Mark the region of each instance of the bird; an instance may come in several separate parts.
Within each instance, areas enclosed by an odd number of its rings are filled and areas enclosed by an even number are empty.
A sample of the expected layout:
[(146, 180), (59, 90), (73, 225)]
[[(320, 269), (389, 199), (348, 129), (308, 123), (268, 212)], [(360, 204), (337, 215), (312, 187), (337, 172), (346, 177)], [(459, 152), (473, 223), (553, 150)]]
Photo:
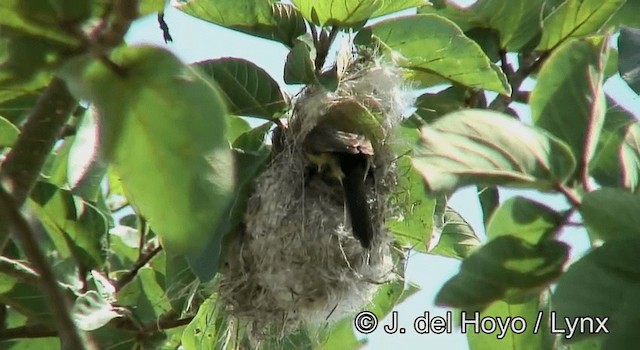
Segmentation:
[(303, 143), (303, 150), (308, 160), (318, 168), (319, 172), (325, 173), (331, 178), (336, 180), (341, 184), (352, 227), (352, 233), (364, 249), (370, 249), (373, 238), (373, 230), (370, 211), (366, 194), (367, 190), (366, 183), (367, 178), (373, 175), (372, 170), (372, 161), (374, 154), (374, 150), (370, 141), (363, 135), (342, 130), (330, 123), (318, 123), (305, 137)]

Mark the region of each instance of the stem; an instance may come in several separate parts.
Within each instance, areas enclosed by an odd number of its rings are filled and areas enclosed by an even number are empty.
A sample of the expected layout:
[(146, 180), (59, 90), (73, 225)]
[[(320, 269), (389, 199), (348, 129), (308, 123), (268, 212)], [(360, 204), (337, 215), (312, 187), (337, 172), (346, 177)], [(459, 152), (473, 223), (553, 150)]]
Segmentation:
[(35, 325), (30, 325), (7, 329), (0, 333), (0, 341), (4, 340), (24, 338), (35, 338), (56, 337), (58, 333), (53, 329), (41, 324)]
[(131, 282), (135, 277), (140, 269), (146, 265), (149, 261), (162, 251), (162, 247), (160, 245), (151, 251), (145, 254), (141, 255), (132, 268), (128, 271), (116, 281), (114, 282), (114, 286), (116, 289), (118, 291), (127, 284)]
[(68, 304), (68, 300), (65, 296), (55, 277), (50, 264), (41, 250), (35, 233), (29, 225), (18, 209), (17, 203), (5, 189), (0, 186), (0, 225), (8, 232), (12, 232), (14, 240), (19, 244), (25, 255), (33, 265), (40, 276), (38, 283), (47, 302), (52, 313), (61, 341), (63, 349), (76, 349), (80, 350), (86, 348), (78, 331), (70, 316), (70, 308)]
[(581, 200), (575, 192), (571, 189), (559, 183), (556, 187), (558, 191), (562, 193), (573, 207), (578, 209), (581, 205)]

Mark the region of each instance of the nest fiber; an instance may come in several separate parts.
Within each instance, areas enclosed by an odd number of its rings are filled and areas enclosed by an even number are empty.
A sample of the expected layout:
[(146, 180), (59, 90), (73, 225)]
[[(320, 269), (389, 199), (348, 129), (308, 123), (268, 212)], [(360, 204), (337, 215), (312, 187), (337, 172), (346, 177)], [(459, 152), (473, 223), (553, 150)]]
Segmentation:
[[(219, 298), (229, 313), (248, 326), (254, 336), (285, 335), (305, 324), (337, 320), (369, 303), (381, 284), (394, 279), (394, 264), (391, 257), (393, 248), (391, 236), (384, 227), (385, 219), (391, 215), (389, 200), (396, 181), (394, 155), (390, 148), (391, 130), (401, 119), (406, 106), (399, 70), (379, 63), (359, 64), (350, 65), (335, 91), (330, 92), (320, 86), (308, 86), (297, 99), (289, 120), (282, 144), (263, 173), (257, 178), (255, 190), (248, 202), (245, 218), (245, 232), (231, 244), (218, 286)], [(316, 178), (305, 177), (310, 164), (301, 149), (301, 143), (307, 133), (323, 118), (330, 114), (341, 113), (347, 116), (357, 116), (364, 113), (375, 117), (375, 125), (366, 126), (375, 136), (373, 166), (375, 176), (367, 194), (374, 231), (372, 247), (368, 251), (353, 237), (343, 197), (342, 188)]]

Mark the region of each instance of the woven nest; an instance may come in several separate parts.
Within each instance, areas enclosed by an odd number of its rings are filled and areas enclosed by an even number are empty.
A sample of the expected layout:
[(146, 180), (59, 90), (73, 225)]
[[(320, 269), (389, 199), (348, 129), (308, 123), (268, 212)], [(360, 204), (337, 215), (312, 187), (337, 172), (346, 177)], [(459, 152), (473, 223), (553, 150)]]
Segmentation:
[[(248, 202), (245, 218), (245, 232), (231, 243), (218, 285), (219, 300), (230, 314), (246, 325), (255, 339), (263, 339), (269, 336), (283, 336), (303, 325), (337, 320), (369, 303), (379, 286), (396, 278), (392, 259), (393, 239), (384, 226), (385, 220), (393, 214), (388, 201), (396, 183), (394, 155), (390, 147), (391, 130), (401, 120), (406, 104), (400, 84), (401, 78), (398, 69), (370, 62), (368, 66), (352, 64), (335, 92), (331, 92), (319, 87), (308, 86), (296, 100), (282, 147), (256, 181), (256, 187)], [(375, 114), (380, 126), (373, 161), (375, 171), (374, 182), (367, 194), (374, 231), (374, 237), (371, 249), (367, 250), (353, 237), (340, 186), (328, 184), (321, 179), (304, 177), (310, 164), (301, 151), (301, 142), (317, 121), (328, 113), (351, 113), (363, 108)]]

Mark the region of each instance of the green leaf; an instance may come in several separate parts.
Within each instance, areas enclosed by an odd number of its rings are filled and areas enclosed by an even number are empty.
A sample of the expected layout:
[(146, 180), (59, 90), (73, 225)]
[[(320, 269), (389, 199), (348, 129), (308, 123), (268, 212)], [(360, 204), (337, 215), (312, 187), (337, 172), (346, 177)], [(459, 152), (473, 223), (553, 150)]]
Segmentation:
[(162, 12), (164, 9), (167, 2), (169, 1), (165, 0), (141, 0), (139, 3), (139, 7), (138, 9), (141, 16), (144, 16), (153, 13)]
[(10, 350), (34, 350), (38, 349), (57, 350), (61, 349), (60, 339), (57, 337), (46, 337), (48, 338), (33, 339), (23, 339), (6, 341), (2, 342), (3, 349)]
[(624, 109), (608, 97), (607, 102), (608, 106), (602, 130), (594, 156), (590, 164), (590, 174), (602, 186), (614, 187), (625, 186), (623, 180), (624, 172), (629, 171), (631, 172), (627, 175), (631, 181), (633, 168), (623, 170), (620, 154), (626, 136), (635, 120), (631, 112)]
[(640, 29), (623, 27), (620, 31), (618, 42), (619, 55), (618, 62), (621, 78), (638, 94), (640, 94)]
[(248, 34), (280, 42), (292, 48), (296, 38), (306, 32), (306, 27), (303, 16), (296, 8), (289, 4), (278, 3), (274, 0), (218, 0), (214, 1), (206, 0), (179, 0), (176, 8), (190, 15), (206, 21)]
[(399, 209), (399, 214), (389, 219), (387, 225), (399, 243), (421, 252), (426, 252), (431, 236), (433, 228), (432, 221), (433, 212), (435, 205), (435, 200), (425, 196), (422, 178), (419, 173), (412, 168), (409, 157), (404, 156), (397, 161), (398, 173), (403, 175), (399, 177), (397, 186), (399, 193), (393, 198), (397, 201), (395, 204)]
[(526, 125), (510, 117), (500, 113), (482, 110), (466, 110), (450, 114), (421, 129), (421, 141), (414, 150), (413, 165), (422, 175), (430, 192), (446, 193), (468, 184), (488, 184), (529, 187), (548, 190), (565, 181), (573, 172), (575, 161), (569, 149), (565, 144), (543, 131)]
[(271, 153), (264, 143), (265, 134), (269, 131), (271, 123), (266, 123), (261, 126), (252, 129), (239, 136), (233, 143), (233, 150), (235, 170), (237, 177), (236, 190), (230, 203), (223, 215), (226, 219), (220, 222), (205, 245), (205, 249), (198, 253), (187, 257), (189, 264), (200, 280), (205, 281), (211, 280), (217, 271), (223, 240), (229, 239), (235, 235), (246, 211), (246, 203), (253, 190), (254, 180), (260, 173), (269, 158)]
[(53, 242), (60, 257), (64, 258), (72, 256), (79, 259), (89, 268), (102, 266), (105, 260), (105, 253), (102, 245), (102, 241), (107, 233), (107, 221), (97, 208), (73, 195), (69, 191), (61, 189), (52, 184), (44, 182), (38, 182), (32, 191), (29, 202), (30, 206), (38, 216)]
[[(21, 89), (14, 90), (8, 89), (10, 90), (0, 90), (0, 114), (15, 125), (20, 125), (21, 122), (25, 120), (32, 107), (34, 106), (39, 96), (40, 92), (39, 90), (31, 91), (25, 91)], [(44, 87), (48, 81), (48, 80), (36, 85), (40, 87)]]
[[(511, 304), (501, 301), (494, 302), (479, 314), (479, 319), (488, 318), (509, 323), (504, 332), (499, 328), (493, 333), (481, 332), (474, 332), (474, 325), (466, 326), (466, 332), (470, 349), (477, 350), (511, 349), (524, 350), (552, 349), (553, 348), (547, 339), (551, 338), (547, 330), (534, 332), (535, 327), (540, 307), (539, 298), (536, 296), (523, 303)], [(540, 322), (543, 330), (548, 320), (548, 316), (546, 313), (542, 315), (546, 317)], [(466, 319), (473, 319), (473, 315), (467, 315)], [(513, 332), (514, 329), (519, 332)]]
[(464, 35), (462, 31), (451, 21), (436, 15), (422, 14), (423, 15), (404, 16), (382, 21), (377, 23), (362, 30), (356, 35), (354, 42), (359, 45), (380, 46), (389, 54), (391, 58), (409, 71), (409, 78), (420, 79), (419, 75), (430, 74), (453, 81), (469, 87), (485, 89), (508, 95), (511, 93), (510, 86), (506, 81), (505, 75), (498, 68), (493, 66), (478, 44)]
[(467, 98), (467, 89), (460, 86), (452, 86), (437, 93), (426, 93), (418, 97), (415, 103), (416, 111), (415, 113), (427, 122), (432, 122), (444, 115), (466, 108), (465, 102)]
[(312, 52), (307, 43), (301, 41), (296, 43), (292, 50), (288, 53), (284, 68), (284, 81), (288, 84), (309, 84), (315, 82), (317, 79), (315, 73), (315, 64), (312, 58), (312, 53), (315, 57), (315, 52)]
[[(0, 60), (1, 64), (0, 75), (0, 101), (7, 101), (19, 99), (29, 96), (33, 97), (34, 93), (43, 88), (48, 84), (52, 76), (51, 68), (56, 65), (58, 56), (56, 51), (61, 48), (41, 38), (18, 32), (17, 31), (0, 26), (3, 33), (0, 37)], [(28, 110), (33, 106), (29, 105)]]
[(134, 316), (142, 323), (154, 323), (164, 315), (168, 313), (172, 312), (172, 306), (168, 298), (167, 292), (164, 284), (164, 280), (159, 272), (150, 267), (143, 267), (138, 272), (134, 280), (130, 283), (125, 285), (117, 294), (117, 301), (118, 305), (126, 306), (130, 308)]
[(571, 37), (582, 37), (597, 33), (612, 16), (615, 13), (619, 10), (626, 0), (610, 0), (604, 2), (600, 0), (567, 0), (559, 6), (547, 17), (543, 20), (542, 27), (542, 37), (536, 49), (540, 51), (553, 49), (566, 40)]
[(581, 157), (581, 163), (592, 158), (601, 132), (606, 112), (605, 97), (602, 85), (603, 79), (604, 65), (606, 61), (608, 43), (605, 37), (593, 37), (588, 39), (568, 41), (553, 52), (539, 73), (537, 83), (531, 95), (530, 102), (534, 124), (545, 129), (568, 144), (571, 148), (574, 156)]
[(299, 9), (308, 22), (324, 27), (329, 26), (337, 26), (341, 28), (359, 28), (369, 19), (389, 14), (414, 7), (426, 6), (430, 3), (425, 0), (406, 0), (388, 1), (366, 0), (325, 1), (305, 0), (293, 0), (294, 5)]
[[(573, 264), (569, 268), (560, 278), (553, 297), (553, 303), (556, 314), (556, 328), (567, 329), (565, 317), (572, 321), (586, 318), (586, 323), (590, 321), (594, 323), (594, 331), (598, 324), (595, 320), (595, 316), (601, 319), (607, 318), (606, 325), (610, 334), (605, 334), (602, 331), (596, 336), (604, 341), (602, 349), (611, 350), (627, 348), (631, 344), (637, 344), (640, 340), (640, 333), (636, 332), (640, 324), (640, 311), (638, 307), (640, 292), (640, 254), (640, 239), (636, 237), (608, 241)], [(572, 338), (564, 340), (569, 342), (578, 341), (594, 335), (589, 332), (575, 332)]]
[(109, 59), (127, 72), (126, 77), (119, 76), (98, 60), (84, 57), (71, 61), (62, 72), (71, 90), (78, 98), (93, 102), (100, 112), (101, 149), (106, 159), (111, 161), (121, 180), (128, 198), (148, 221), (152, 229), (161, 239), (164, 248), (172, 254), (198, 253), (220, 221), (234, 189), (233, 165), (226, 135), (226, 112), (223, 101), (214, 85), (195, 70), (182, 64), (175, 56), (161, 49), (150, 47), (135, 47), (116, 50)]
[(619, 156), (622, 172), (622, 180), (624, 187), (633, 192), (637, 192), (639, 188), (640, 176), (640, 123), (636, 122), (628, 126), (625, 133), (623, 141), (619, 150)]
[(627, 0), (620, 10), (617, 11), (608, 23), (609, 25), (614, 26), (618, 26), (623, 25), (637, 28), (640, 27), (640, 17), (636, 15), (640, 12), (640, 1), (636, 0)]
[(543, 241), (536, 245), (529, 244), (525, 241), (513, 236), (502, 236), (494, 239), (473, 253), (463, 261), (459, 273), (445, 283), (436, 296), (436, 304), (440, 305), (473, 310), (477, 308), (482, 309), (492, 302), (500, 299), (504, 299), (512, 303), (522, 302), (537, 294), (555, 280), (562, 272), (563, 266), (568, 257), (569, 246), (559, 241)]
[(524, 240), (529, 243), (534, 244), (538, 243), (542, 239), (547, 239), (557, 232), (558, 228), (562, 223), (563, 216), (554, 210), (540, 203), (520, 196), (516, 196), (504, 202), (496, 211), (489, 222), (487, 229), (487, 239), (493, 239), (506, 235), (512, 235)]
[(426, 6), (430, 5), (429, 1), (425, 0), (397, 0), (393, 1), (383, 1), (381, 5), (374, 12), (371, 17), (372, 18), (382, 16), (403, 10), (415, 7), (419, 7)]
[[(81, 0), (74, 1), (75, 4), (66, 4), (66, 6), (61, 6), (60, 0), (54, 1), (45, 1), (41, 0), (37, 1), (5, 0), (0, 5), (0, 12), (4, 14), (0, 18), (0, 25), (8, 27), (32, 36), (59, 44), (74, 46), (80, 45), (80, 39), (70, 34), (70, 31), (65, 30), (62, 22), (68, 20), (73, 16), (70, 12), (79, 10), (79, 13), (83, 11), (78, 5), (85, 7), (88, 2)], [(81, 16), (85, 16), (89, 13), (85, 13)]]
[(602, 188), (595, 191), (587, 193), (583, 198), (582, 206), (580, 208), (580, 212), (587, 228), (600, 239), (607, 240), (626, 236), (640, 237), (640, 215), (640, 197), (617, 188)]
[(9, 306), (9, 309), (16, 310), (22, 315), (26, 316), (30, 322), (53, 326), (54, 322), (48, 302), (44, 297), (41, 289), (37, 286), (25, 283), (17, 283), (8, 291), (4, 291), (0, 296), (0, 301), (1, 303)]
[(438, 220), (439, 222), (435, 224), (440, 236), (435, 245), (427, 254), (436, 255), (458, 259), (463, 259), (470, 255), (472, 251), (482, 245), (471, 225), (459, 214), (454, 210), (446, 206), (446, 202), (435, 207), (434, 221)]
[(479, 0), (469, 7), (462, 7), (452, 2), (446, 2), (440, 6), (422, 8), (419, 13), (433, 13), (447, 18), (455, 22), (465, 32), (473, 28), (488, 28), (498, 31), (500, 47), (509, 51), (519, 51), (541, 32), (540, 20), (543, 7), (547, 1), (541, 0), (517, 0), (513, 1), (491, 0)]
[(20, 132), (18, 128), (8, 120), (0, 116), (0, 147), (10, 147), (14, 144), (18, 137)]
[(333, 1), (297, 0), (292, 0), (293, 4), (298, 8), (306, 20), (316, 25), (324, 27), (329, 26), (337, 26), (341, 28), (360, 27), (381, 7), (383, 2), (372, 0), (355, 0)]
[(182, 336), (182, 345), (185, 350), (214, 350), (225, 349), (221, 346), (226, 334), (228, 325), (226, 319), (221, 313), (214, 297), (210, 297), (200, 306), (196, 315), (186, 328)]
[(92, 331), (102, 327), (115, 318), (124, 316), (119, 312), (108, 302), (95, 291), (88, 291), (77, 298), (72, 308), (71, 313), (74, 322), (79, 329), (86, 331)]
[(227, 124), (228, 124), (228, 130), (227, 135), (229, 143), (232, 143), (240, 136), (246, 132), (251, 130), (251, 127), (248, 121), (244, 118), (236, 116), (229, 116)]
[(358, 349), (365, 342), (357, 339), (353, 330), (353, 317), (346, 317), (332, 326), (326, 333), (326, 341), (314, 349), (315, 350), (351, 349)]
[(227, 104), (230, 114), (256, 117), (267, 119), (272, 119), (283, 112), (287, 105), (285, 98), (276, 81), (271, 78), (267, 72), (250, 61), (236, 58), (223, 58), (221, 59), (209, 60), (196, 63), (195, 66), (202, 70), (205, 74), (217, 82), (220, 87), (220, 93), (226, 97)]

